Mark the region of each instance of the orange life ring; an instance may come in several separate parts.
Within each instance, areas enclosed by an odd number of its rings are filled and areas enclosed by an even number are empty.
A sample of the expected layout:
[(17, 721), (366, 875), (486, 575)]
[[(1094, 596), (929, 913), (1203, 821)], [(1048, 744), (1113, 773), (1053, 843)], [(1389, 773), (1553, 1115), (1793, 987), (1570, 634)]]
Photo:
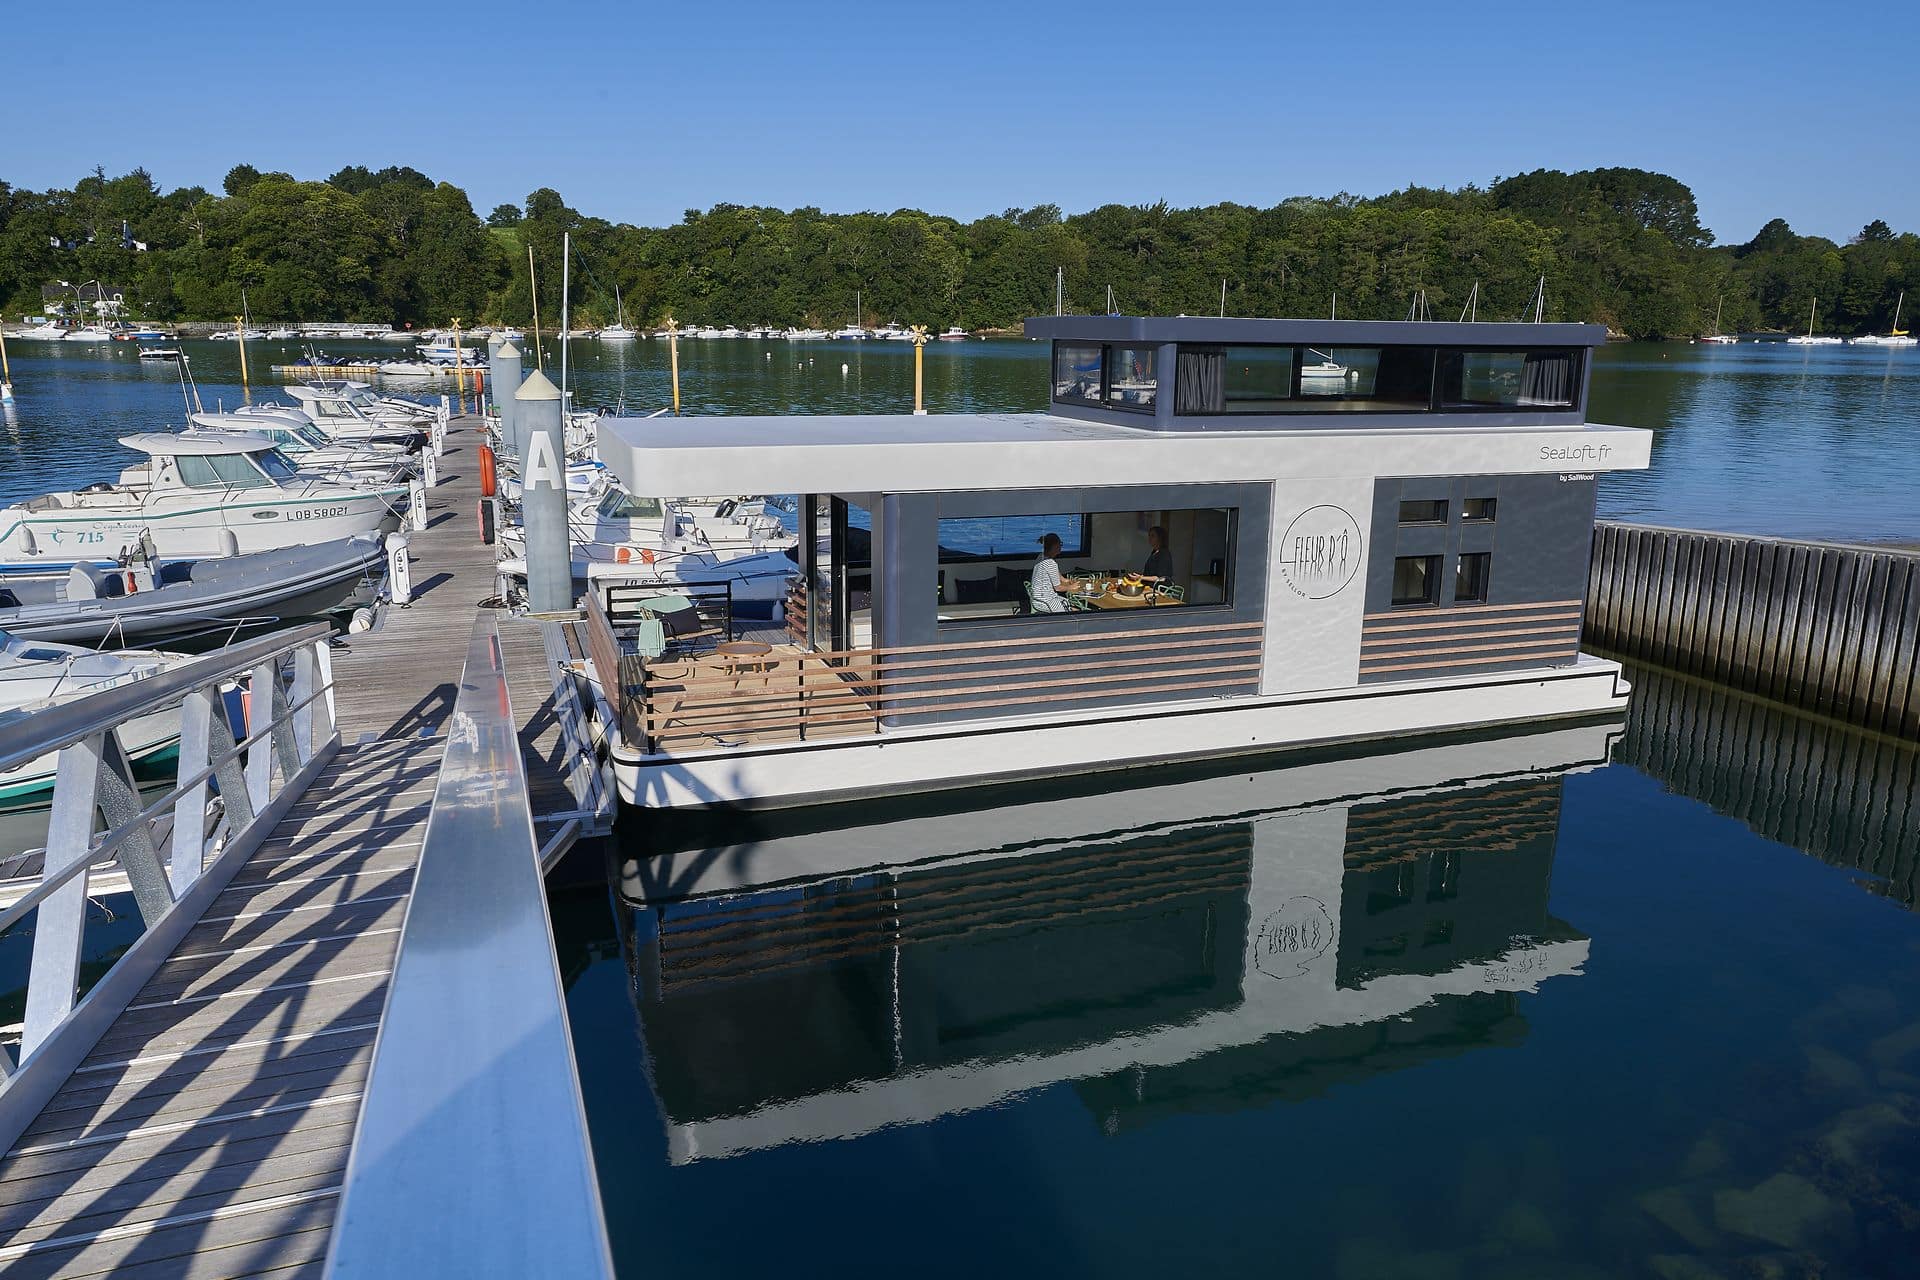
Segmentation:
[(480, 476), (481, 496), (491, 498), (497, 493), (497, 477), (495, 456), (490, 446), (483, 444), (479, 446)]

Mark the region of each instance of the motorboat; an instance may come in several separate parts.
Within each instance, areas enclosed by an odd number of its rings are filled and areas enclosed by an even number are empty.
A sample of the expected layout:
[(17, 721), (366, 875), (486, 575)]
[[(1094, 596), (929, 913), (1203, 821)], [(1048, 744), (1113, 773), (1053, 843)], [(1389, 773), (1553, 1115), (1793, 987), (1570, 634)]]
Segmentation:
[(423, 341), (416, 347), (416, 355), (421, 359), (451, 364), (460, 364), (469, 367), (479, 367), (485, 364), (485, 347), (477, 348), (471, 343), (457, 344), (449, 340)]
[(163, 329), (151, 326), (134, 327), (124, 335), (129, 339), (139, 341), (162, 341), (175, 339), (175, 335)]
[(860, 326), (850, 324), (834, 331), (828, 335), (831, 339), (842, 340), (864, 340), (870, 336), (867, 330)]
[(178, 361), (183, 356), (179, 348), (169, 347), (141, 347), (138, 352), (138, 358), (142, 360), (155, 361)]
[(31, 325), (23, 329), (11, 332), (8, 336), (18, 340), (39, 341), (64, 341), (67, 335), (65, 330), (56, 325)]
[(275, 341), (294, 340), (300, 336), (297, 330), (283, 327), (269, 330), (264, 334), (266, 340)]
[(407, 342), (414, 341), (416, 335), (409, 331), (388, 329), (373, 335), (376, 340), (386, 341)]
[(425, 429), (403, 421), (393, 421), (371, 418), (351, 405), (343, 412), (338, 402), (323, 400), (290, 404), (266, 402), (233, 410), (236, 416), (242, 417), (261, 416), (279, 419), (293, 413), (303, 417), (336, 443), (396, 445), (413, 452), (424, 446), (427, 437)]
[(784, 333), (787, 339), (793, 341), (818, 341), (828, 339), (829, 335), (826, 330), (818, 328), (790, 328)]
[(1909, 347), (1920, 344), (1920, 339), (1915, 338), (1899, 327), (1901, 314), (1904, 303), (1904, 291), (1902, 291), (1897, 300), (1890, 332), (1885, 335), (1864, 335), (1851, 339), (1853, 345), (1891, 347)]
[(383, 377), (435, 380), (441, 379), (449, 372), (450, 366), (444, 363), (429, 361), (412, 360), (383, 362), (376, 366), (377, 373)]
[(89, 325), (70, 331), (66, 336), (66, 341), (93, 343), (110, 342), (114, 336), (113, 331), (103, 326)]
[(889, 323), (875, 330), (871, 336), (877, 340), (892, 341), (912, 341), (914, 336), (911, 330), (907, 328), (894, 323)]
[(939, 341), (965, 341), (971, 336), (967, 331), (957, 326), (953, 326), (942, 331), (938, 336)]
[[(150, 651), (103, 652), (0, 632), (0, 734), (19, 730), (30, 717), (46, 709), (100, 691), (149, 677), (182, 660), (181, 656)], [(137, 717), (119, 726), (116, 736), (131, 762), (137, 765), (161, 755), (178, 743), (179, 713), (177, 706)], [(0, 804), (17, 804), (52, 787), (59, 753), (51, 752), (0, 773)]]
[(1735, 345), (1739, 340), (1736, 336), (1717, 334), (1703, 335), (1698, 339), (1699, 343), (1717, 345)]
[(305, 474), (336, 483), (376, 487), (406, 484), (418, 473), (412, 452), (398, 445), (330, 438), (302, 413), (291, 410), (281, 415), (205, 413), (191, 415), (188, 433), (238, 431), (255, 433), (268, 439)]
[[(754, 499), (715, 499), (666, 504), (631, 494), (609, 479), (596, 491), (570, 503), (568, 520), (573, 576), (591, 581), (605, 576), (628, 580), (640, 575), (656, 582), (699, 583), (730, 582), (736, 612), (769, 616), (786, 595), (786, 583), (795, 571), (796, 536)], [(525, 576), (524, 530), (514, 525), (501, 531), (504, 573)]]
[(296, 546), (230, 556), (159, 560), (137, 555), (124, 568), (77, 565), (63, 573), (8, 577), (0, 588), (0, 632), (33, 639), (95, 644), (109, 640), (159, 643), (223, 632), (238, 624), (261, 624), (318, 616), (353, 607), (370, 599), (386, 558), (378, 539), (364, 536), (309, 546)]
[(82, 564), (116, 566), (136, 552), (169, 559), (241, 554), (385, 533), (397, 527), (409, 493), (404, 485), (367, 489), (320, 480), (301, 471), (265, 437), (253, 432), (207, 431), (188, 434), (153, 432), (122, 437), (119, 444), (148, 456), (146, 461), (123, 471), (118, 482), (44, 495), (0, 510), (0, 574), (44, 574), (53, 568)]

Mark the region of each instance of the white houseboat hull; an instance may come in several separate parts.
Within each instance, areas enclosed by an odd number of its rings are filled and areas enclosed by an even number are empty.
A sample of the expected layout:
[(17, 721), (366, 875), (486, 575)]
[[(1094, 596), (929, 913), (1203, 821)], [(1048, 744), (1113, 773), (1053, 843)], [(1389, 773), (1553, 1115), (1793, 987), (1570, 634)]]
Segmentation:
[(1618, 662), (1583, 655), (1575, 664), (1478, 676), (1376, 684), (1325, 692), (1149, 704), (1106, 710), (980, 720), (924, 728), (894, 727), (879, 735), (647, 755), (617, 741), (611, 755), (620, 798), (628, 804), (650, 808), (793, 807), (880, 794), (927, 791), (1157, 766), (1164, 763), (1367, 742), (1559, 719), (1617, 715), (1627, 706), (1629, 688)]

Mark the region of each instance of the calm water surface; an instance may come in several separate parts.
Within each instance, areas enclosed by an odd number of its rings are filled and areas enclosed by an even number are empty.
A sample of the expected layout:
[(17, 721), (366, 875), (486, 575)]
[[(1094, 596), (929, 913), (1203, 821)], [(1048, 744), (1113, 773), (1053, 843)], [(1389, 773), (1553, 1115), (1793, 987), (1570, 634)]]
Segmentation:
[[(1727, 348), (1678, 344), (1617, 344), (1601, 350), (1593, 378), (1592, 419), (1655, 429), (1652, 469), (1611, 475), (1601, 483), (1602, 515), (1699, 527), (1834, 539), (1910, 541), (1920, 536), (1920, 350), (1791, 347), (1771, 342)], [(140, 362), (130, 344), (13, 344), (9, 345), (18, 397), (0, 444), (0, 502), (110, 477), (134, 459), (114, 438), (183, 421), (183, 398), (175, 366)], [(904, 411), (912, 405), (912, 352), (907, 343), (806, 343), (692, 339), (681, 346), (684, 404), (694, 413), (792, 413)], [(1045, 344), (997, 341), (930, 344), (926, 350), (926, 400), (934, 412), (1038, 410), (1045, 406)], [(670, 402), (666, 344), (645, 339), (626, 344), (575, 343), (570, 357), (577, 402), (647, 412)], [(233, 343), (184, 342), (204, 406), (240, 404), (237, 351)], [(249, 343), (253, 372), (299, 357), (299, 344)], [(397, 343), (328, 343), (334, 356), (395, 359)], [(557, 377), (558, 351), (551, 352), (548, 373)], [(426, 388), (394, 383), (402, 394)]]
[(1481, 1277), (1911, 1276), (1920, 1232), (1920, 928), (1914, 914), (1915, 754), (1647, 674), (1630, 724), (1569, 729), (1208, 777), (1165, 772), (1116, 792), (994, 792), (957, 802), (701, 825), (661, 823), (616, 851), (618, 888), (557, 896), (554, 915), (600, 1175), (621, 1274)]

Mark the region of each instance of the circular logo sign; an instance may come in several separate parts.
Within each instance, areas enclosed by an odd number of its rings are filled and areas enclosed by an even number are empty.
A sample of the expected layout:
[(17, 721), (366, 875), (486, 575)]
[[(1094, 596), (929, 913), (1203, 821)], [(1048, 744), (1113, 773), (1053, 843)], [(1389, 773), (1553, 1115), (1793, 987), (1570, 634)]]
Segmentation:
[(1297, 595), (1316, 600), (1331, 597), (1344, 589), (1356, 577), (1362, 556), (1362, 537), (1359, 525), (1352, 515), (1336, 505), (1322, 504), (1309, 508), (1294, 519), (1283, 540), (1278, 570), (1283, 580)]

